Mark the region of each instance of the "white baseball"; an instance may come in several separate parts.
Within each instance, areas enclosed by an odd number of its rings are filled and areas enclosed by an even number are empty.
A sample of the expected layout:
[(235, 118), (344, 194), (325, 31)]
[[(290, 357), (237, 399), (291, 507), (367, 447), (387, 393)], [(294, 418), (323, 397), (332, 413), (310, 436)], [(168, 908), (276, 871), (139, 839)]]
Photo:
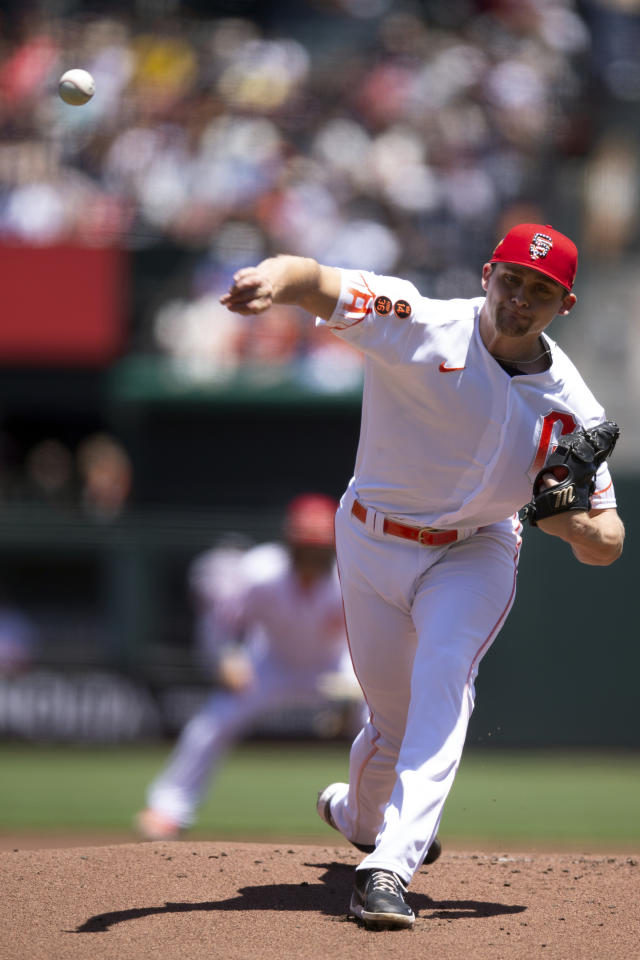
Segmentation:
[(92, 97), (95, 91), (95, 83), (91, 74), (87, 70), (76, 68), (65, 72), (60, 79), (59, 84), (59, 94), (63, 101), (71, 105), (82, 105), (87, 103)]

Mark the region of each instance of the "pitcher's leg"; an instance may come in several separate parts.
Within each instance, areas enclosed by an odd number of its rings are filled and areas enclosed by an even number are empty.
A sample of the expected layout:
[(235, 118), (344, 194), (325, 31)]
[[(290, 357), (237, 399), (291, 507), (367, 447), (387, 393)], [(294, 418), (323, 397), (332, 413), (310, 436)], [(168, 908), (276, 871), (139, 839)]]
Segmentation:
[(363, 861), (362, 868), (377, 867), (392, 870), (406, 882), (410, 880), (436, 835), (445, 802), (458, 768), (474, 700), (474, 682), (479, 662), (502, 626), (514, 599), (517, 558), (517, 546), (514, 540), (503, 540), (480, 533), (450, 549), (444, 557), (425, 574), (418, 586), (413, 613), (418, 633), (418, 646), (413, 668), (411, 701), (396, 770), (397, 777), (374, 853)]
[(331, 813), (338, 829), (349, 839), (357, 843), (373, 844), (382, 823), (383, 812), (395, 782), (395, 766), (404, 733), (416, 637), (410, 615), (385, 601), (362, 585), (350, 585), (343, 590), (348, 632), (355, 672), (365, 692), (370, 715), (363, 728), (354, 741), (350, 752), (349, 789), (331, 803)]

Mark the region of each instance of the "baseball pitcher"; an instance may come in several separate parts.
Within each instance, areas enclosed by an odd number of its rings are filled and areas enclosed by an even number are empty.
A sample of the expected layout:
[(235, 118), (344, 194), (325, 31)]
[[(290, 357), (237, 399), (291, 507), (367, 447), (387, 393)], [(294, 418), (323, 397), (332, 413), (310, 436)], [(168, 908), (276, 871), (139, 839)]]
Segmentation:
[(370, 714), (351, 749), (349, 783), (333, 783), (319, 794), (317, 810), (326, 822), (368, 852), (357, 869), (349, 911), (369, 926), (411, 927), (415, 917), (403, 894), (434, 842), (445, 802), (459, 765), (474, 698), (474, 682), (480, 662), (503, 625), (514, 601), (522, 528), (518, 513), (526, 504), (527, 523), (565, 541), (581, 563), (609, 565), (621, 554), (624, 535), (607, 462), (619, 434), (563, 350), (546, 333), (549, 323), (574, 309), (577, 250), (572, 241), (549, 225), (525, 223), (510, 230), (481, 269), (482, 298), (430, 300), (404, 279), (321, 265), (310, 259), (282, 255), (237, 272), (223, 303), (238, 314), (260, 313), (274, 303), (298, 304), (363, 353), (365, 361), (361, 432), (354, 473), (336, 513), (336, 545), (351, 656)]

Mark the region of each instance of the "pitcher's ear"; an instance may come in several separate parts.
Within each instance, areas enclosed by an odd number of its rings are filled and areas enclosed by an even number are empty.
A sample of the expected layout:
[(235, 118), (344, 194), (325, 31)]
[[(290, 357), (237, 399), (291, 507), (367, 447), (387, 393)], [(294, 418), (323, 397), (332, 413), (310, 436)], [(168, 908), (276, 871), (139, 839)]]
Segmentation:
[(482, 287), (485, 291), (487, 289), (488, 281), (493, 271), (493, 263), (485, 263), (482, 269), (482, 277), (481, 281)]
[(565, 316), (572, 310), (577, 300), (576, 294), (570, 293), (564, 297), (562, 302), (562, 306), (558, 314), (560, 316)]

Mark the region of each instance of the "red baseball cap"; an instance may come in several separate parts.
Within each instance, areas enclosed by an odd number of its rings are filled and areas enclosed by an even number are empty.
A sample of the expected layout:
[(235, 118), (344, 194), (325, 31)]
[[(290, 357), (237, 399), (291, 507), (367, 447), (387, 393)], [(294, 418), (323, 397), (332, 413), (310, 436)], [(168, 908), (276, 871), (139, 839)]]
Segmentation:
[(490, 262), (513, 263), (531, 268), (549, 277), (570, 291), (575, 279), (578, 255), (577, 247), (569, 238), (548, 225), (525, 223), (512, 227), (496, 247)]
[(300, 495), (289, 503), (286, 513), (284, 531), (286, 539), (289, 543), (299, 545), (334, 546), (334, 522), (338, 503), (327, 495), (314, 493)]

